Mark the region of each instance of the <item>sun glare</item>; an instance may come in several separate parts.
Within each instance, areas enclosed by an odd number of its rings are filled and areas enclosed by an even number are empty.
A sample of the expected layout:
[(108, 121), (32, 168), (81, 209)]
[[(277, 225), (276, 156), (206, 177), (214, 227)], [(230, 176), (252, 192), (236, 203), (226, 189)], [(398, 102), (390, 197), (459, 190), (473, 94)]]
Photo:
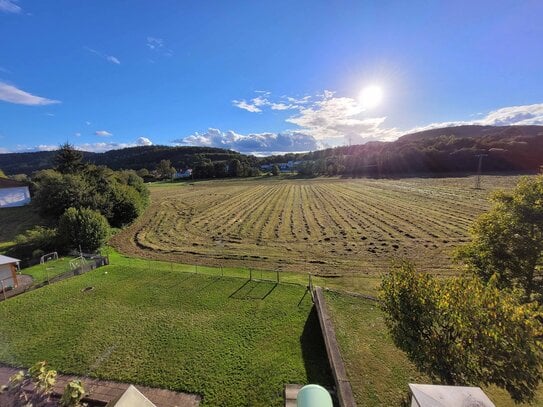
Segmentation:
[(383, 96), (382, 88), (376, 85), (371, 85), (362, 89), (359, 95), (359, 101), (361, 105), (364, 109), (369, 109), (373, 108), (377, 106), (381, 103)]

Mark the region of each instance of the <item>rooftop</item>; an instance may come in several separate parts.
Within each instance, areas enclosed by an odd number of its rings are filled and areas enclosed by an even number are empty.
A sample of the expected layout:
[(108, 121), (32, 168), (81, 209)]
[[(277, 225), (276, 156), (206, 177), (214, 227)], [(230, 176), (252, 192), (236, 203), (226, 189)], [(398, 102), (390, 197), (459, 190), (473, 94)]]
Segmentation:
[(26, 184), (18, 181), (12, 180), (8, 178), (0, 178), (0, 189), (6, 188), (10, 188), (23, 187), (27, 186)]
[(8, 257), (9, 256), (0, 255), (0, 265), (2, 265), (14, 263), (19, 263), (20, 261), (19, 259)]

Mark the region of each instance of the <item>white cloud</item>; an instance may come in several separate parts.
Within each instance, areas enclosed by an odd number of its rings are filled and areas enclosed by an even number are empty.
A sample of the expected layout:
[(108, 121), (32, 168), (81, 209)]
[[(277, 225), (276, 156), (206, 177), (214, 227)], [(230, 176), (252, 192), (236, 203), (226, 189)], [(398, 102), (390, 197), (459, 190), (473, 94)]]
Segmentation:
[(11, 103), (18, 104), (34, 106), (48, 105), (60, 103), (60, 101), (54, 100), (49, 99), (31, 94), (6, 83), (0, 82), (0, 100)]
[(296, 108), (292, 105), (283, 103), (271, 103), (270, 106), (272, 110), (287, 110)]
[(1, 12), (12, 13), (20, 13), (22, 10), (22, 8), (16, 4), (19, 0), (0, 0), (0, 10)]
[(159, 49), (157, 48), (162, 48), (164, 45), (164, 40), (161, 38), (157, 38), (149, 36), (148, 35), (146, 44), (148, 48), (149, 48), (152, 50)]
[(515, 106), (501, 108), (490, 112), (479, 119), (463, 121), (456, 121), (432, 123), (428, 125), (414, 128), (404, 133), (412, 133), (436, 128), (460, 126), (465, 125), (487, 125), (496, 126), (519, 125), (543, 125), (543, 103), (538, 104)]
[(162, 38), (152, 37), (153, 36), (148, 36), (146, 40), (146, 46), (151, 50), (155, 52), (157, 52), (165, 56), (169, 57), (173, 56), (173, 51), (165, 46), (165, 42)]
[(249, 103), (244, 100), (233, 100), (232, 102), (234, 106), (247, 111), (255, 113), (263, 111), (260, 108), (253, 104)]
[(0, 154), (4, 154), (11, 153), (9, 152), (11, 151), (6, 148), (0, 147)]
[(96, 131), (95, 134), (96, 136), (105, 137), (109, 137), (113, 135), (113, 134), (105, 130), (98, 130), (100, 131)]
[(107, 61), (114, 64), (119, 65), (121, 64), (120, 60), (114, 56), (105, 54), (89, 47), (84, 47), (84, 49), (93, 54), (94, 54)]
[(152, 141), (149, 138), (145, 137), (140, 137), (136, 140), (136, 144), (142, 146), (149, 146), (153, 145)]
[(315, 139), (324, 141), (328, 144), (337, 145), (349, 141), (353, 143), (363, 143), (374, 140), (393, 140), (401, 135), (398, 129), (381, 127), (387, 117), (368, 117), (364, 109), (357, 100), (346, 97), (335, 97), (333, 92), (325, 90), (316, 101), (310, 101), (309, 96), (301, 100), (309, 105), (299, 108), (299, 113), (286, 119), (287, 122), (297, 125), (306, 133), (312, 135)]
[[(254, 98), (249, 101), (245, 100), (232, 100), (233, 105), (239, 108), (255, 113), (262, 112), (263, 107), (269, 107), (273, 110), (283, 110), (300, 109), (302, 106), (295, 104), (287, 104), (283, 102), (274, 102), (269, 100), (268, 98), (272, 93), (268, 91), (254, 91), (260, 95)], [(296, 98), (291, 100), (296, 101)]]
[(115, 64), (119, 65), (120, 63), (120, 62), (116, 57), (112, 56), (108, 56), (106, 57), (107, 61), (108, 61)]
[(90, 121), (86, 121), (85, 123), (88, 127), (89, 126), (92, 124)]
[(76, 145), (76, 149), (84, 151), (101, 153), (106, 151), (127, 148), (132, 147), (152, 145), (152, 141), (148, 138), (144, 137), (138, 137), (135, 142), (129, 143), (105, 142), (87, 143)]
[[(76, 144), (74, 147), (78, 150), (92, 152), (97, 152), (99, 153), (111, 150), (131, 147), (151, 145), (154, 143), (148, 138), (144, 137), (140, 137), (131, 143), (103, 142)], [(43, 144), (32, 147), (30, 147), (23, 145), (17, 145), (16, 148), (13, 152), (21, 152), (44, 151), (51, 151), (58, 150), (59, 145), (54, 145)], [(6, 153), (11, 152), (7, 149), (0, 148), (0, 154), (3, 150)]]
[(214, 147), (230, 149), (247, 153), (263, 153), (270, 154), (276, 152), (283, 152), (306, 151), (315, 150), (323, 146), (311, 136), (298, 131), (288, 131), (280, 133), (257, 133), (245, 135), (239, 134), (233, 131), (223, 132), (217, 129), (210, 128), (207, 132), (202, 134), (198, 133), (179, 139), (171, 141), (172, 143), (184, 145)]

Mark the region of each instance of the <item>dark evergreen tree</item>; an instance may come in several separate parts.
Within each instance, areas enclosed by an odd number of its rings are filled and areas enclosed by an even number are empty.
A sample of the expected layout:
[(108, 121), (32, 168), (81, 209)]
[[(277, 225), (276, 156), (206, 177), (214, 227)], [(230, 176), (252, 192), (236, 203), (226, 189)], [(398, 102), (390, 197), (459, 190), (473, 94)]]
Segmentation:
[(61, 173), (66, 174), (75, 173), (81, 170), (83, 166), (82, 159), (83, 157), (81, 152), (77, 150), (70, 144), (67, 142), (61, 145), (57, 153), (54, 158), (55, 169)]

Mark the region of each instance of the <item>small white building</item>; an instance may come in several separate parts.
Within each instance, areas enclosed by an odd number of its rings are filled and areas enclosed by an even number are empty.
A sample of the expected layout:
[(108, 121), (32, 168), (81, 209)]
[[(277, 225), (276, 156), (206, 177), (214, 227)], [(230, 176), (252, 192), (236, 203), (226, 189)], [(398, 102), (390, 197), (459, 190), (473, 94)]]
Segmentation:
[(177, 172), (173, 175), (173, 179), (190, 178), (191, 178), (192, 174), (192, 169), (187, 169), (184, 171)]
[(17, 275), (18, 265), (21, 260), (1, 255), (0, 256), (0, 293), (2, 289), (10, 288), (16, 288), (18, 285)]
[(411, 407), (456, 407), (460, 406), (465, 407), (495, 407), (494, 403), (488, 398), (481, 388), (477, 387), (453, 386), (421, 384), (408, 384), (412, 395)]
[(29, 204), (31, 200), (30, 194), (28, 186), (23, 183), (9, 179), (5, 178), (0, 178), (0, 208), (23, 206)]

